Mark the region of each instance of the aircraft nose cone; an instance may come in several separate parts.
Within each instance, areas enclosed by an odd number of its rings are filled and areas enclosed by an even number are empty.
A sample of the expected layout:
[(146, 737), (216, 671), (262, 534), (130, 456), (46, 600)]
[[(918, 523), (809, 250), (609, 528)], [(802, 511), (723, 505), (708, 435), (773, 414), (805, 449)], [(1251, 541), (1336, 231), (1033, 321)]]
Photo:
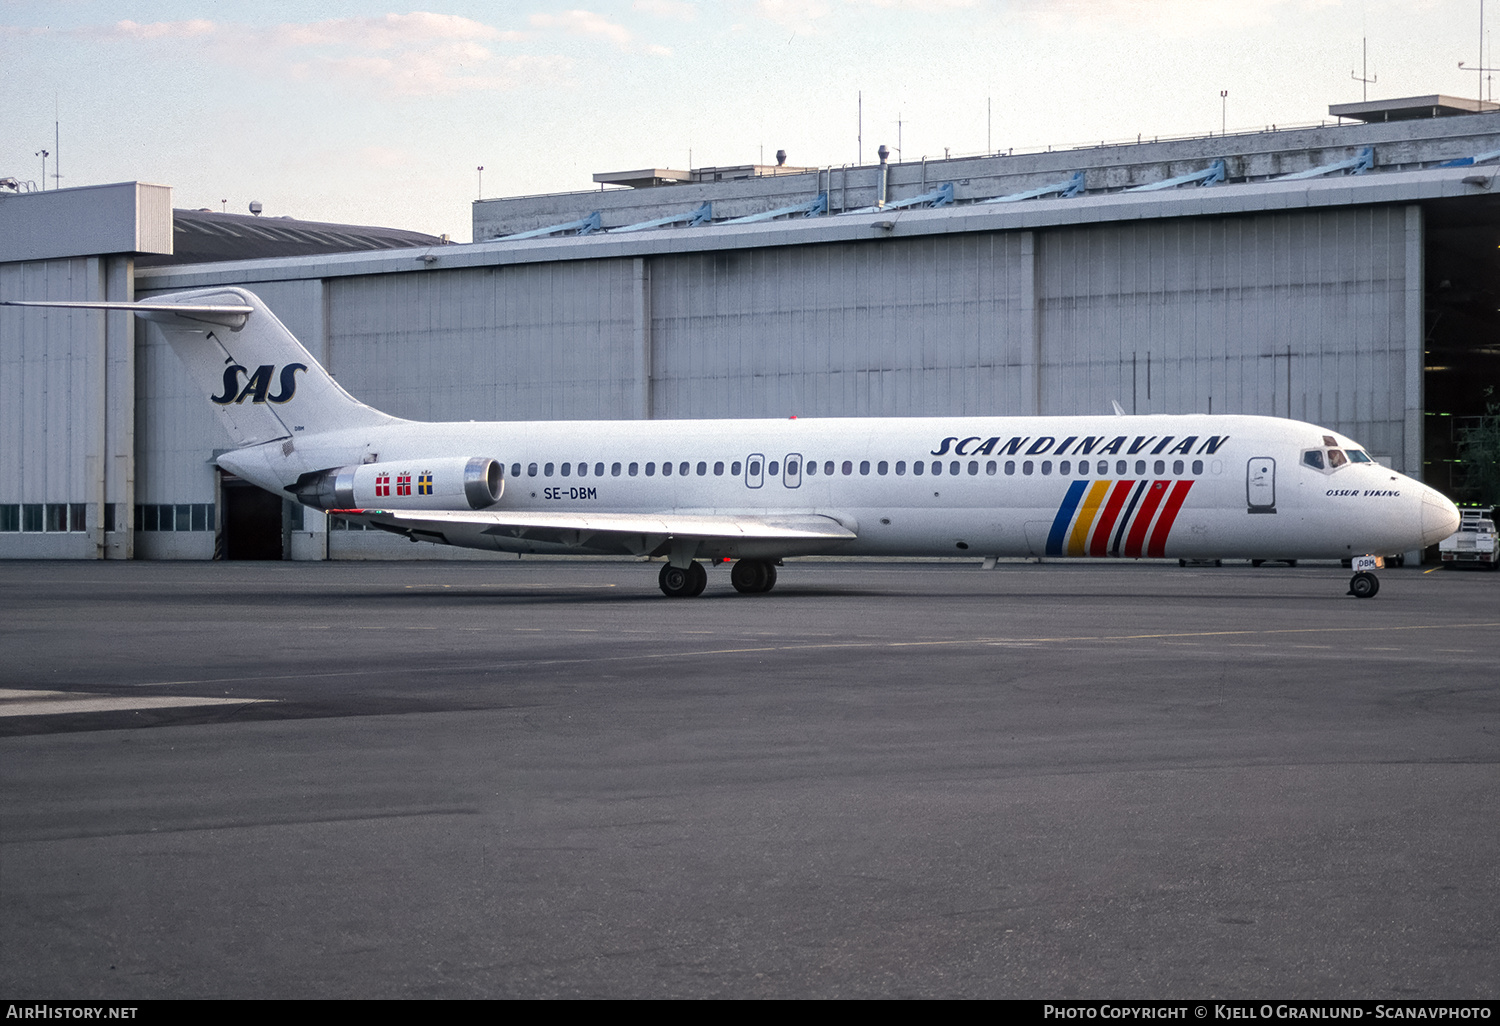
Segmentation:
[(1438, 543), (1458, 530), (1461, 517), (1456, 505), (1434, 489), (1425, 486), (1422, 498), (1421, 519), (1422, 543), (1423, 547)]

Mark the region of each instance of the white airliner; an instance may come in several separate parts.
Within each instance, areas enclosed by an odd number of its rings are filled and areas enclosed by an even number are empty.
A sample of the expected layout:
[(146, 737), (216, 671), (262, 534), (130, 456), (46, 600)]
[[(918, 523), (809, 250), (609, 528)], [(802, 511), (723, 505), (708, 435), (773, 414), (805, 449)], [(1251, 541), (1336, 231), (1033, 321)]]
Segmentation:
[(666, 596), (697, 596), (707, 584), (702, 560), (734, 561), (730, 581), (743, 594), (770, 591), (782, 557), (813, 554), (995, 557), (1353, 559), (1352, 595), (1371, 597), (1380, 587), (1367, 556), (1421, 549), (1456, 531), (1460, 513), (1441, 493), (1374, 462), (1358, 444), (1333, 431), (1296, 421), (1254, 416), (967, 417), (686, 421), (416, 422), (389, 416), (354, 399), (330, 377), (255, 294), (233, 287), (175, 293), (136, 303), (17, 303), (127, 310), (156, 323), (218, 412), (237, 448), (218, 457), (217, 464), (259, 486), (336, 515), (417, 540), (503, 552), (666, 556), (658, 581)]

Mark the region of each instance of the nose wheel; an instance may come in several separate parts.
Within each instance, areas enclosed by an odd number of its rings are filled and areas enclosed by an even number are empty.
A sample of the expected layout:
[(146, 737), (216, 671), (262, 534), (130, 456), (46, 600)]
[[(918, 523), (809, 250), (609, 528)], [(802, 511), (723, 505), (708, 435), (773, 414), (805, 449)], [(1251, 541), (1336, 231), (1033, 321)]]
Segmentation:
[(700, 562), (693, 561), (685, 568), (675, 567), (669, 563), (664, 565), (659, 574), (659, 586), (663, 593), (669, 597), (695, 597), (703, 592), (707, 583), (706, 571)]
[(1359, 598), (1371, 598), (1379, 592), (1379, 579), (1372, 573), (1363, 571), (1354, 574), (1350, 581), (1349, 594)]

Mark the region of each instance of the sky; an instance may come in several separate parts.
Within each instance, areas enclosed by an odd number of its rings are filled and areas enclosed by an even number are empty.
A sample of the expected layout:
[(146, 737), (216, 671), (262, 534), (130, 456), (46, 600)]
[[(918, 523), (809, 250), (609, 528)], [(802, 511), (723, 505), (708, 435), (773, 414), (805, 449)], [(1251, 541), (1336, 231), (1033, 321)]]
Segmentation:
[(1369, 99), (1432, 94), (1478, 96), (1481, 76), (1457, 66), (1497, 66), (1482, 38), (1500, 18), (1500, 0), (573, 0), (582, 6), (533, 2), (433, 2), (418, 11), (375, 2), (0, 0), (0, 175), (42, 183), (42, 149), (59, 151), (46, 162), (47, 189), (136, 180), (173, 186), (174, 206), (243, 212), (257, 199), (268, 216), (397, 227), (469, 241), (474, 198), (591, 190), (595, 172), (771, 163), (778, 148), (801, 167), (872, 163), (882, 142), (906, 160), (1092, 142), (1317, 123), (1331, 104), (1361, 100), (1362, 40), (1368, 39)]

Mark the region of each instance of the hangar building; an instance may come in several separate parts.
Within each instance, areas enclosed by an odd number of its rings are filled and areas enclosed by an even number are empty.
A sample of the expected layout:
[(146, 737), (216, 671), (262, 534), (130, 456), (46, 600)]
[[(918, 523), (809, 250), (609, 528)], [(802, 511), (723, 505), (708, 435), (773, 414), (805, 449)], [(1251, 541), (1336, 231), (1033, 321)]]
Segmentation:
[[(1436, 96), (1329, 108), (1339, 121), (1296, 129), (838, 168), (655, 169), (599, 175), (601, 190), (476, 202), (473, 245), (413, 234), (176, 210), (167, 188), (137, 183), (0, 196), (0, 299), (136, 299), (187, 289), (231, 284), (255, 290), (350, 392), (379, 409), (416, 419), (560, 419), (1067, 414), (1105, 411), (1251, 413), (1301, 418), (1351, 434), (1394, 467), (1455, 494), (1451, 424), (1484, 411), (1484, 387), (1500, 379), (1496, 283), (1500, 265), (1500, 114), (1493, 105)], [(129, 314), (0, 309), (0, 556), (80, 558), (463, 558), (470, 555), (356, 530), (245, 487), (212, 464), (227, 440), (170, 351)]]

